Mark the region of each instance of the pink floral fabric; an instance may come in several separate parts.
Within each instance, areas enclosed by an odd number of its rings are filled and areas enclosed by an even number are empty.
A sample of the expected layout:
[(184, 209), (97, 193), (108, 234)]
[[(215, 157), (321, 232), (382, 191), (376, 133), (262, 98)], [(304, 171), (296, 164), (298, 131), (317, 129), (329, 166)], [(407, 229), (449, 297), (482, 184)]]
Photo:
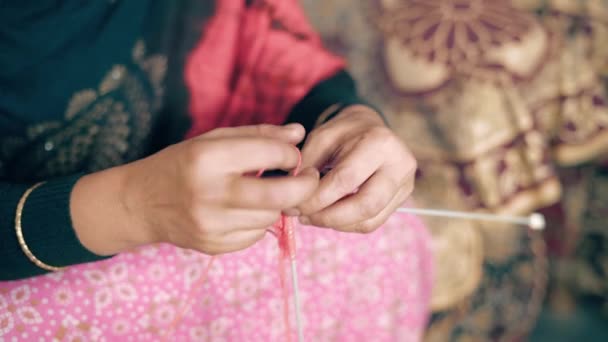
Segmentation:
[[(71, 267), (61, 272), (23, 280), (0, 283), (0, 341), (284, 341), (286, 337), (283, 316), (283, 303), (278, 270), (278, 246), (271, 234), (248, 250), (216, 257), (203, 285), (193, 290), (204, 272), (210, 257), (191, 251), (178, 249), (168, 245), (150, 246), (100, 262)], [(312, 227), (298, 226), (296, 230), (305, 337), (307, 341), (419, 341), (426, 325), (432, 275), (429, 237), (423, 225), (414, 217), (395, 213), (382, 228), (370, 235), (345, 234)], [(188, 303), (193, 304), (175, 328), (170, 332), (168, 328), (178, 312)], [(292, 312), (292, 334), (296, 338)]]

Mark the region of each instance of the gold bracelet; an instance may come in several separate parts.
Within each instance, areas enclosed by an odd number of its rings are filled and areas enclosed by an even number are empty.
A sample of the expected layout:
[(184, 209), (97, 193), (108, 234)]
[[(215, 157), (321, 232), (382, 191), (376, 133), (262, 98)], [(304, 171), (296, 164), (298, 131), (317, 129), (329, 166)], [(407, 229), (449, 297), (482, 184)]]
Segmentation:
[(45, 182), (40, 182), (27, 189), (18, 202), (15, 219), (15, 229), (18, 242), (22, 250), (27, 257), (32, 262), (37, 266), (43, 269), (50, 271), (58, 271), (62, 269), (62, 267), (57, 267), (46, 264), (36, 258), (27, 245), (24, 238), (22, 230), (22, 226), (21, 221), (24, 205), (28, 197), (31, 193), (33, 191)]

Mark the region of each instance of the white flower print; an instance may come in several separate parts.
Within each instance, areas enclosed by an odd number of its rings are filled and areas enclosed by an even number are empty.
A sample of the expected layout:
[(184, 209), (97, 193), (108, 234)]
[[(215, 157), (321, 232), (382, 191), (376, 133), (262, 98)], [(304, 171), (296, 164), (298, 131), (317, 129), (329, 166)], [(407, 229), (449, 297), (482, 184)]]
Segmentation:
[(128, 275), (128, 270), (127, 263), (118, 263), (109, 268), (107, 272), (99, 270), (88, 270), (83, 273), (85, 277), (93, 287), (94, 293), (93, 297), (97, 314), (98, 313), (113, 302), (114, 298), (125, 301), (134, 301), (137, 297), (137, 293), (135, 287), (129, 282)]
[(80, 341), (78, 342), (91, 341), (103, 341), (102, 335), (102, 331), (97, 327), (91, 326), (85, 321), (83, 321), (71, 315), (67, 315), (62, 320), (58, 331), (66, 335), (62, 340), (73, 342)]
[(223, 317), (221, 317), (211, 322), (210, 327), (210, 331), (212, 336), (220, 336), (226, 333), (232, 325), (232, 321), (230, 319)]
[(14, 289), (9, 293), (14, 304), (20, 305), (25, 303), (30, 298), (31, 290), (30, 292), (30, 287), (26, 285)]
[(163, 279), (166, 273), (165, 269), (159, 264), (154, 264), (150, 266), (148, 270), (148, 274), (152, 281), (157, 281)]
[(68, 305), (72, 302), (73, 298), (73, 296), (72, 292), (68, 289), (64, 287), (62, 287), (57, 290), (54, 295), (54, 298), (57, 303), (61, 305)]
[(63, 271), (59, 271), (55, 272), (52, 272), (45, 275), (43, 276), (56, 281), (54, 282), (58, 282), (62, 279), (65, 272)]
[(147, 247), (142, 247), (139, 251), (140, 254), (148, 258), (152, 259), (156, 257), (159, 251), (159, 247), (157, 246), (145, 246)]
[(7, 309), (8, 307), (8, 302), (6, 298), (1, 294), (0, 295), (0, 309)]
[[(209, 280), (210, 279), (214, 278), (215, 279), (223, 277), (224, 273), (224, 269), (221, 263), (217, 262), (214, 262), (208, 272), (209, 272), (207, 276)], [(209, 260), (210, 259), (204, 259), (200, 262), (207, 267)]]
[(134, 287), (129, 283), (118, 283), (120, 284), (116, 284), (114, 289), (116, 294), (119, 299), (126, 301), (133, 301), (135, 300), (137, 295)]
[(184, 261), (188, 261), (193, 260), (197, 258), (202, 258), (201, 254), (192, 250), (179, 248), (176, 253), (179, 257), (180, 259)]
[(348, 278), (349, 295), (350, 301), (354, 305), (374, 304), (381, 300), (381, 289), (380, 287), (381, 279), (377, 269), (371, 269), (364, 273), (360, 274), (356, 274), (349, 277)]
[(88, 335), (83, 332), (78, 330), (71, 330), (70, 332), (66, 334), (65, 339), (66, 341), (73, 342), (84, 342), (88, 340), (87, 336)]
[(11, 331), (15, 326), (17, 318), (26, 325), (38, 324), (42, 322), (42, 318), (38, 311), (31, 304), (30, 300), (31, 294), (31, 288), (27, 285), (23, 285), (11, 290), (8, 297), (0, 294), (0, 336), (4, 335)]
[(0, 336), (2, 336), (6, 334), (12, 330), (14, 326), (14, 321), (13, 317), (11, 313), (7, 311), (3, 311), (5, 312), (0, 312)]
[(156, 309), (154, 313), (154, 318), (157, 324), (157, 326), (163, 326), (167, 325), (173, 321), (176, 315), (176, 311), (174, 307), (168, 304), (164, 305), (163, 305)]
[(100, 288), (95, 291), (94, 298), (95, 307), (98, 312), (102, 309), (106, 307), (111, 303), (112, 299), (112, 295), (110, 289), (106, 288)]
[(202, 327), (193, 327), (195, 328), (191, 328), (189, 333), (192, 341), (204, 341), (208, 340), (208, 333), (206, 329)]
[(17, 309), (17, 314), (20, 319), (26, 324), (37, 324), (42, 322), (42, 318), (40, 314), (32, 307), (22, 307)]
[(184, 279), (185, 285), (188, 289), (195, 283), (199, 281), (200, 281), (202, 272), (202, 267), (201, 265), (197, 263), (198, 264), (192, 264), (188, 265), (184, 271)]
[(118, 320), (117, 322), (116, 320), (112, 326), (112, 331), (117, 335), (121, 335), (126, 333), (128, 328), (128, 324), (126, 321), (122, 320)]
[(164, 291), (159, 291), (154, 295), (153, 300), (156, 303), (160, 303), (168, 301), (170, 298), (170, 296)]
[(147, 331), (157, 331), (161, 330), (175, 320), (178, 313), (178, 309), (181, 309), (184, 304), (181, 300), (189, 300), (179, 297), (175, 297), (164, 291), (160, 291), (151, 298), (151, 302), (147, 308), (146, 313), (137, 320), (137, 324)]

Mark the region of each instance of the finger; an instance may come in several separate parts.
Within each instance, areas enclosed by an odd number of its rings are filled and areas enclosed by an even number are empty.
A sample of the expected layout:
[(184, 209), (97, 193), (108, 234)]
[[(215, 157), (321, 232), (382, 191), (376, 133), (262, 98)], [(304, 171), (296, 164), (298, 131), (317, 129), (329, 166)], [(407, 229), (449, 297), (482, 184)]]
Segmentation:
[(407, 188), (403, 188), (405, 189), (400, 190), (391, 201), (379, 214), (374, 217), (361, 222), (346, 226), (335, 228), (336, 230), (345, 232), (364, 233), (370, 233), (374, 231), (385, 223), (388, 219), (402, 204), (407, 198), (409, 196)]
[(249, 172), (253, 172), (262, 169), (292, 169), (298, 164), (300, 153), (294, 145), (273, 139), (267, 138), (233, 137), (212, 140), (199, 144), (200, 147), (194, 151), (194, 158), (198, 158), (198, 168), (203, 169), (215, 168), (222, 173), (233, 173), (239, 175)]
[(304, 169), (298, 176), (267, 178), (239, 177), (234, 179), (230, 186), (229, 194), (226, 205), (235, 208), (262, 209), (275, 209), (279, 210), (289, 208), (293, 208), (310, 197), (318, 186), (319, 180), (319, 174), (317, 170), (313, 168)]
[(264, 237), (267, 231), (266, 229), (259, 229), (255, 230), (236, 231), (222, 236), (219, 240), (212, 243), (208, 243), (204, 246), (202, 248), (205, 253), (211, 255), (215, 255), (229, 253), (239, 251), (247, 248), (253, 245)]
[(204, 135), (200, 136), (201, 139), (220, 138), (245, 137), (258, 137), (275, 139), (295, 145), (302, 141), (305, 135), (305, 128), (300, 124), (295, 123), (282, 126), (265, 124), (235, 127), (218, 128)]
[(400, 190), (401, 186), (400, 181), (386, 171), (380, 170), (363, 184), (357, 193), (346, 197), (321, 211), (309, 216), (310, 223), (316, 226), (323, 227), (341, 227), (351, 225), (375, 217), (390, 204), (394, 197)]
[(383, 157), (381, 153), (377, 153), (369, 146), (361, 148), (356, 147), (343, 156), (339, 156), (336, 166), (332, 169), (322, 178), (316, 191), (311, 198), (298, 207), (299, 210), (302, 215), (310, 215), (320, 211), (326, 208), (347, 195), (351, 194), (372, 176), (382, 164)]
[(206, 219), (206, 224), (214, 234), (221, 235), (229, 234), (237, 231), (250, 230), (265, 229), (273, 225), (280, 218), (280, 211), (276, 210), (262, 210), (236, 209), (217, 208), (205, 211)]
[(321, 127), (314, 130), (308, 136), (302, 149), (302, 163), (303, 167), (314, 167), (320, 169), (329, 161), (336, 151), (348, 137), (354, 133), (352, 129), (356, 127), (356, 123), (347, 121), (343, 122), (330, 122)]

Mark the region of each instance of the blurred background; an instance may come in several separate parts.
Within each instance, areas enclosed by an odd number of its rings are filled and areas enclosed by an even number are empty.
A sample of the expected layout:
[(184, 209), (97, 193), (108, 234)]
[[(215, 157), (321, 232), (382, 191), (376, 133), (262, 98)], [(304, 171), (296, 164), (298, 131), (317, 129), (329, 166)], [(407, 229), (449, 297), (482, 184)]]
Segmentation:
[(380, 107), (417, 157), (420, 167), (415, 198), (421, 207), (526, 215), (536, 211), (545, 214), (549, 224), (542, 234), (511, 225), (439, 219), (426, 221), (433, 235), (436, 270), (432, 303), (433, 315), (426, 334), (426, 341), (577, 341), (608, 341), (607, 307), (608, 285), (608, 172), (608, 113), (606, 90), (608, 71), (608, 0), (300, 0), (329, 48), (346, 57), (363, 94)]

